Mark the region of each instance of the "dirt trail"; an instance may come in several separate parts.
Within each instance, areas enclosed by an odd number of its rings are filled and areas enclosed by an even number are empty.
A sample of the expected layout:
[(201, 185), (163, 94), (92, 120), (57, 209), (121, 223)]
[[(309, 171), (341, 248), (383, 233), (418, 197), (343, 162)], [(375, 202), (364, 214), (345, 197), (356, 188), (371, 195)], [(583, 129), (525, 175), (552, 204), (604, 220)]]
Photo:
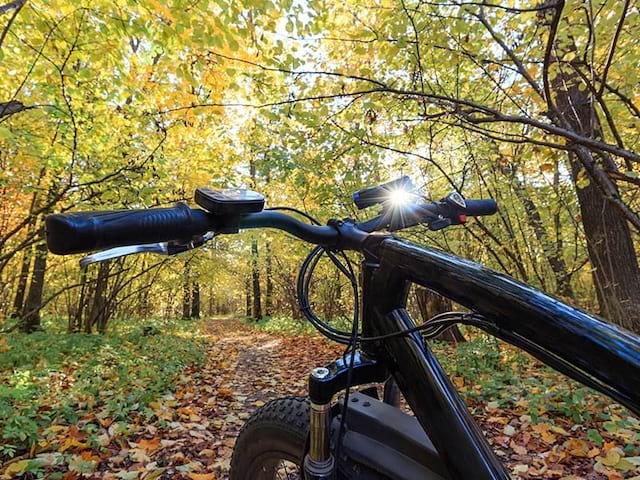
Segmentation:
[[(161, 401), (156, 413), (166, 408), (166, 428), (159, 429), (154, 425), (146, 426), (147, 433), (161, 439), (159, 449), (145, 453), (150, 462), (145, 462), (145, 472), (138, 478), (191, 478), (207, 480), (228, 478), (229, 463), (236, 437), (245, 420), (258, 408), (268, 401), (286, 395), (306, 393), (306, 381), (309, 371), (314, 367), (331, 361), (341, 351), (340, 347), (321, 338), (273, 335), (259, 332), (234, 319), (212, 319), (207, 325), (207, 360), (202, 368), (186, 371), (175, 398)], [(159, 467), (164, 470), (156, 477), (154, 470)], [(216, 475), (199, 477), (208, 474)]]

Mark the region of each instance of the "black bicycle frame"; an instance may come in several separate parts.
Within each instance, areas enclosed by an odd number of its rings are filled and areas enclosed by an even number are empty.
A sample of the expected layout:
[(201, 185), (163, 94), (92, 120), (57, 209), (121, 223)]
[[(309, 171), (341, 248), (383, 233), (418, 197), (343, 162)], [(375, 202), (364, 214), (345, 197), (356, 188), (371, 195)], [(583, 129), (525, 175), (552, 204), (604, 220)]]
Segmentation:
[[(527, 285), (471, 262), (401, 240), (387, 238), (377, 245), (375, 258), (366, 258), (363, 264), (363, 298), (362, 319), (363, 337), (387, 335), (415, 326), (405, 309), (408, 290), (412, 282), (429, 288), (484, 316), (489, 321), (483, 328), (489, 333), (525, 350), (549, 365), (573, 378), (610, 396), (636, 413), (640, 413), (639, 343), (633, 335), (580, 310), (569, 306)], [(435, 445), (452, 477), (456, 479), (508, 479), (509, 475), (484, 438), (461, 398), (420, 334), (416, 333), (374, 344), (364, 344), (365, 353), (380, 362), (393, 376), (417, 418)]]

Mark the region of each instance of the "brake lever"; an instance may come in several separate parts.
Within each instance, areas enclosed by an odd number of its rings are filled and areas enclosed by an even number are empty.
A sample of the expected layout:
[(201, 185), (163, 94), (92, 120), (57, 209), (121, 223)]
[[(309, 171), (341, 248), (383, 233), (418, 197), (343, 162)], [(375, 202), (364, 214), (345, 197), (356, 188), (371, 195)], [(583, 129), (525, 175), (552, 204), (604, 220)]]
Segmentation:
[(105, 250), (83, 257), (79, 262), (81, 268), (85, 268), (93, 263), (97, 263), (140, 253), (154, 253), (164, 255), (169, 255), (168, 246), (167, 241), (158, 243), (135, 245), (112, 248)]
[(441, 230), (442, 229), (448, 227), (452, 225), (452, 220), (449, 218), (445, 217), (441, 217), (437, 219), (427, 223), (428, 228), (433, 231)]
[(126, 246), (113, 248), (102, 251), (86, 256), (80, 260), (80, 267), (85, 268), (89, 265), (131, 255), (142, 253), (152, 253), (169, 256), (174, 255), (197, 248), (212, 239), (216, 235), (212, 232), (209, 232), (204, 235), (198, 237), (187, 243), (182, 243), (174, 241), (170, 242), (164, 242)]

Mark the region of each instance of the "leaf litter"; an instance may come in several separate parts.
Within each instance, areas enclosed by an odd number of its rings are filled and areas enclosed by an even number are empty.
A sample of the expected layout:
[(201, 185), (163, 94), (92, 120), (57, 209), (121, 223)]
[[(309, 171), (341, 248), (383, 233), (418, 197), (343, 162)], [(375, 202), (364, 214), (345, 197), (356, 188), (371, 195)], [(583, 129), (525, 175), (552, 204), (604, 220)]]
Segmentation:
[[(90, 478), (110, 480), (159, 479), (221, 480), (227, 478), (234, 444), (240, 429), (251, 413), (271, 399), (285, 395), (306, 393), (306, 379), (311, 368), (328, 363), (342, 354), (342, 347), (317, 336), (267, 333), (232, 319), (215, 319), (206, 324), (203, 346), (206, 354), (204, 363), (187, 366), (176, 376), (174, 390), (151, 401), (145, 409), (131, 410), (125, 418), (115, 418), (101, 410), (85, 409), (76, 422), (60, 422), (43, 428), (28, 452), (6, 461), (0, 469), (0, 478), (47, 478), (67, 480)], [(609, 405), (604, 415), (594, 411), (580, 422), (560, 412), (537, 406), (532, 416), (530, 392), (522, 392), (521, 396), (487, 401), (479, 394), (473, 378), (481, 370), (455, 371), (446, 362), (457, 353), (449, 346), (435, 346), (438, 353), (498, 456), (507, 466), (514, 478), (530, 479), (537, 478), (569, 480), (618, 479), (640, 480), (640, 422), (616, 405)], [(534, 362), (529, 361), (527, 375), (545, 377), (551, 374)], [(602, 408), (586, 400), (586, 410)]]

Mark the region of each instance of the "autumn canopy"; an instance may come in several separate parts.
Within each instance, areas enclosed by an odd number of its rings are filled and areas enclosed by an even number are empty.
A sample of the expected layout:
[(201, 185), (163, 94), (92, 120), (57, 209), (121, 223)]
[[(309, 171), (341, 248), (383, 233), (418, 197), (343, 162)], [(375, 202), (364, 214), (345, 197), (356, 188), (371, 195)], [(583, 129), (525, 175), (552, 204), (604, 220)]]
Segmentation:
[[(402, 233), (406, 238), (474, 260), (532, 285), (640, 334), (640, 41), (640, 5), (635, 1), (307, 0), (94, 0), (90, 1), (16, 0), (0, 5), (0, 329), (5, 332), (63, 331), (105, 334), (133, 321), (188, 319), (225, 315), (301, 323), (293, 282), (308, 247), (276, 232), (254, 231), (217, 239), (204, 250), (168, 258), (143, 255), (79, 269), (77, 256), (61, 257), (46, 252), (44, 219), (48, 214), (73, 211), (145, 208), (192, 201), (195, 187), (246, 186), (264, 194), (268, 206), (293, 206), (325, 222), (329, 217), (367, 218), (351, 203), (352, 192), (409, 174), (428, 199), (439, 199), (455, 190), (471, 198), (494, 198), (500, 206), (499, 214), (436, 233), (419, 226)], [(348, 319), (352, 306), (349, 287), (328, 263), (320, 268), (321, 281), (313, 294), (318, 310), (328, 318)], [(25, 454), (24, 440), (9, 432), (4, 438)], [(174, 346), (159, 345), (149, 356), (160, 358)], [(416, 291), (416, 314), (427, 301)], [(146, 456), (157, 448), (137, 444)]]

